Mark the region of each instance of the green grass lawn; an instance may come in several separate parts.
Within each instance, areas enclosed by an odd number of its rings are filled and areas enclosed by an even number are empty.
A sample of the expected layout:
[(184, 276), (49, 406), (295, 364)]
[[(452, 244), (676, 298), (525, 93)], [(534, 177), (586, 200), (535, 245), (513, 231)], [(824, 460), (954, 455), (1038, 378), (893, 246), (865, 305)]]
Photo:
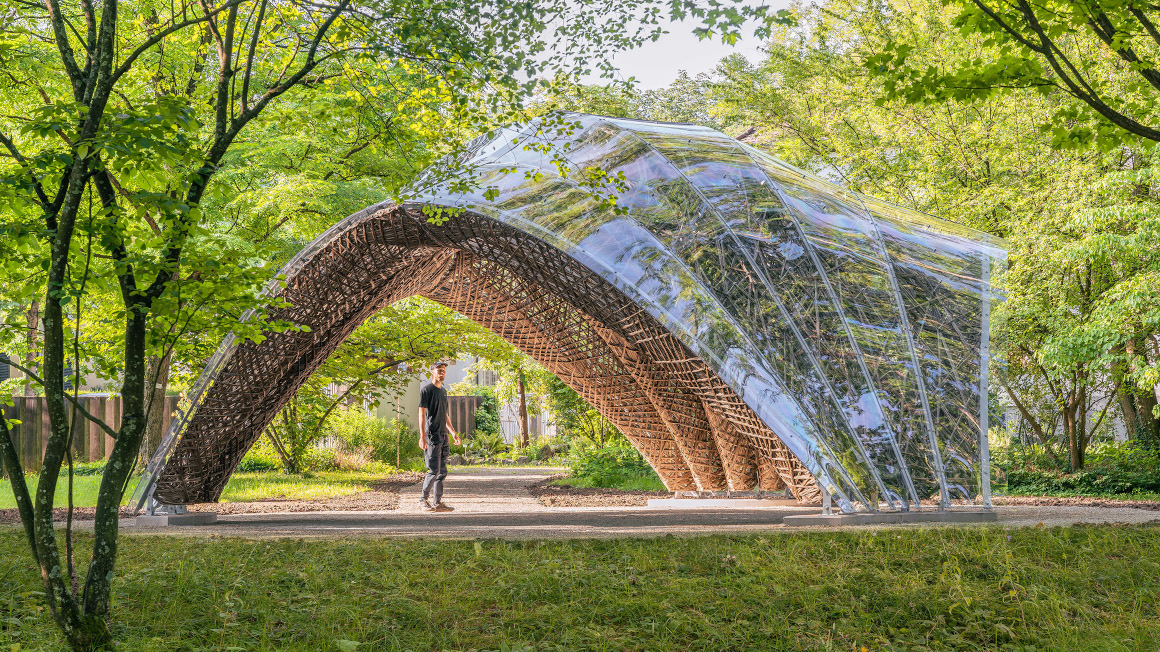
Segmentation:
[[(315, 472), (308, 477), (301, 475), (287, 475), (277, 472), (234, 473), (223, 492), (221, 502), (237, 502), (270, 499), (321, 499), (353, 494), (369, 489), (374, 481), (382, 479), (382, 474), (363, 472), (327, 472)], [(96, 475), (74, 477), (74, 505), (78, 507), (95, 507), (101, 477)], [(9, 480), (0, 478), (0, 509), (16, 507)], [(61, 507), (67, 507), (67, 483), (63, 476), (58, 485), (54, 505)], [(29, 491), (33, 493), (39, 476), (28, 476)], [(130, 483), (127, 494), (132, 494), (136, 479)]]
[[(120, 650), (341, 650), (447, 650), (910, 650), (1156, 650), (1160, 640), (1160, 533), (1157, 526), (1003, 529), (998, 527), (792, 533), (746, 536), (554, 542), (352, 540), (326, 541), (256, 541), (125, 535), (120, 546), (113, 612)], [(12, 527), (0, 533), (0, 650), (62, 650), (21, 533)]]
[[(102, 477), (98, 475), (79, 475), (73, 477), (74, 491), (74, 506), (79, 507), (95, 507)], [(8, 509), (17, 508), (9, 478), (0, 478), (0, 509)], [(68, 507), (67, 476), (63, 473), (58, 482), (53, 505), (60, 507)], [(39, 479), (39, 475), (26, 475), (29, 493), (34, 496)]]
[(369, 490), (374, 482), (383, 479), (383, 474), (364, 472), (323, 471), (311, 473), (309, 477), (301, 475), (288, 475), (276, 472), (235, 473), (230, 479), (222, 494), (221, 502), (241, 502), (272, 499), (305, 500), (332, 498)]

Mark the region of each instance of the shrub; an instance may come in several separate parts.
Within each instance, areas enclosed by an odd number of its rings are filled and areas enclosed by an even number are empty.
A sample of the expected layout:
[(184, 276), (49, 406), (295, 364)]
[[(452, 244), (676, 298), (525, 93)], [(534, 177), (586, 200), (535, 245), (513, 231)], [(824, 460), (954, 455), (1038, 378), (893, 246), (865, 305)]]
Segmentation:
[(479, 387), (479, 393), (483, 398), (482, 402), (476, 409), (475, 413), (474, 434), (497, 435), (502, 436), (498, 402), (495, 397), (493, 388), (487, 387)]
[(502, 434), (498, 433), (489, 433), (477, 431), (464, 441), (466, 449), (475, 455), (486, 457), (494, 457), (503, 453), (508, 450), (509, 446), (504, 441)]
[(1146, 472), (1160, 469), (1160, 450), (1147, 446), (1142, 445), (1135, 440), (1123, 443), (1107, 442), (1099, 442), (1089, 447), (1087, 454), (1087, 468), (1092, 469), (1115, 469), (1131, 472)]
[(570, 464), (573, 477), (587, 486), (615, 488), (646, 483), (655, 478), (656, 482), (660, 484), (660, 479), (636, 449), (630, 446), (618, 445), (602, 448), (592, 448), (574, 454)]
[(338, 470), (338, 454), (335, 449), (315, 446), (312, 446), (304, 450), (300, 460), (300, 470), (303, 472), (310, 472)]
[(1041, 449), (1030, 446), (1026, 454), (1007, 452), (1006, 456), (1011, 466), (1007, 478), (1008, 488), (1013, 493), (1036, 494), (1118, 495), (1142, 492), (1160, 492), (1160, 454), (1149, 448), (1144, 448), (1133, 442), (1124, 443), (1102, 442), (1092, 446), (1088, 452), (1085, 469), (1075, 473), (1067, 473), (1053, 468)]
[(277, 453), (262, 439), (258, 444), (251, 448), (243, 458), (236, 469), (239, 472), (256, 472), (283, 471), (283, 465)]
[(384, 420), (358, 408), (346, 411), (333, 420), (332, 431), (328, 434), (335, 440), (336, 448), (346, 453), (363, 453), (369, 460), (394, 466), (397, 462), (423, 455), (418, 443), (418, 432), (408, 422), (398, 419)]
[(1107, 470), (1086, 470), (1075, 473), (1066, 473), (1037, 469), (1019, 469), (1010, 471), (1008, 475), (1008, 486), (1011, 491), (1019, 493), (1062, 493), (1100, 495), (1131, 494), (1138, 492), (1160, 492), (1160, 468), (1147, 471)]

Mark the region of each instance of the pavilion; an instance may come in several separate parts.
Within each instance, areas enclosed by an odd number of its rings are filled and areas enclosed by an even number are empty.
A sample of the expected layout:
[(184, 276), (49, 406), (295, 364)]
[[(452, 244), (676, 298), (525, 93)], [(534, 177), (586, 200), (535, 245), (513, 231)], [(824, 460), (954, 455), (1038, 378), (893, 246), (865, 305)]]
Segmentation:
[(1008, 256), (1003, 241), (981, 232), (849, 191), (706, 127), (560, 113), (476, 139), (462, 156), (433, 165), (416, 183), (404, 203), (375, 205), (340, 221), (285, 265), (286, 286), (273, 289), (292, 304), (272, 316), (309, 326), (309, 331), (272, 333), (261, 343), (226, 341), (212, 357), (136, 490), (137, 505), (216, 502), (234, 469), (283, 405), (356, 327), (382, 307), (411, 295), (422, 295), (458, 311), (504, 337), (561, 378), (625, 433), (671, 490), (726, 491), (789, 489), (799, 500), (832, 499), (843, 512), (945, 508), (957, 500), (990, 506), (988, 431), (997, 424), (988, 381), (1002, 370), (1002, 292), (997, 288)]

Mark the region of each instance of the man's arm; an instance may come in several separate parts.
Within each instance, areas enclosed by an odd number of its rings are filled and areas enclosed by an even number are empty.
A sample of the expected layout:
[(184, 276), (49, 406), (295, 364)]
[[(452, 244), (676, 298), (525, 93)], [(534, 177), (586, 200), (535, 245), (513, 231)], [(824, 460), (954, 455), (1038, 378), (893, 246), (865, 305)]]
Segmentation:
[(449, 415), (446, 420), (447, 429), (451, 434), (456, 445), (461, 444), (461, 441), (457, 433), (453, 427)]
[(426, 426), (425, 426), (427, 407), (419, 407), (419, 422), (420, 426), (419, 431), (420, 431), (419, 442), (420, 448), (426, 452), (427, 447), (426, 430)]

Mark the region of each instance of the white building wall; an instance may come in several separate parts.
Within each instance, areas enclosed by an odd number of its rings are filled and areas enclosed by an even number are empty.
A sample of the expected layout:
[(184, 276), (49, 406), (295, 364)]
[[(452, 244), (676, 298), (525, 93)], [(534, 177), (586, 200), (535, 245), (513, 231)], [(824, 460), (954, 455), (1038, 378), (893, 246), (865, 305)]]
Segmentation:
[[(383, 397), (376, 412), (376, 417), (384, 419), (401, 419), (417, 430), (419, 429), (418, 402), (422, 386), (430, 383), (429, 372), (424, 372), (419, 380), (412, 380), (400, 395)], [(455, 361), (448, 364), (444, 387), (456, 384), (463, 381), (469, 374), (468, 368), (477, 360), (472, 357), (462, 361)]]

